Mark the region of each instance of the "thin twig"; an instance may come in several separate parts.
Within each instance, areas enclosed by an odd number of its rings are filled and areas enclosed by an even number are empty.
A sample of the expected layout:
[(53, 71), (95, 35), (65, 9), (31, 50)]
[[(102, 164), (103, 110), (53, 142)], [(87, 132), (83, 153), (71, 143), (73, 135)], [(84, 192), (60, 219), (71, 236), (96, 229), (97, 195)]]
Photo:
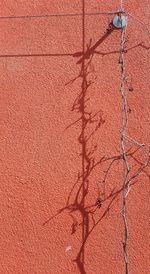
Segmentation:
[(132, 181), (143, 173), (145, 168), (148, 166), (149, 166), (150, 158), (150, 152), (148, 152), (148, 156), (145, 162), (138, 170), (133, 176), (132, 174), (132, 177), (127, 181), (127, 185), (131, 184)]
[(140, 147), (145, 147), (145, 145), (140, 143), (132, 138), (128, 136), (125, 136), (125, 137), (127, 141), (136, 145)]
[(149, 37), (150, 35), (150, 31), (146, 24), (147, 23), (145, 23), (140, 19), (130, 13), (127, 12), (127, 15), (132, 18), (138, 22), (145, 28), (148, 33)]

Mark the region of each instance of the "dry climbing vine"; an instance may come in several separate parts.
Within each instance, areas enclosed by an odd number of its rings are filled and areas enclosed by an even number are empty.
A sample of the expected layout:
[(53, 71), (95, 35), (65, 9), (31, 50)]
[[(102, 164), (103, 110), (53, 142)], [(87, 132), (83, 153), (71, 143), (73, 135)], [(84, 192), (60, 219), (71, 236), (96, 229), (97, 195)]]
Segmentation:
[(123, 212), (124, 232), (124, 240), (123, 245), (124, 259), (126, 271), (126, 274), (128, 274), (128, 262), (127, 249), (128, 233), (127, 214), (126, 203), (126, 199), (127, 195), (126, 190), (126, 185), (128, 180), (128, 176), (130, 171), (129, 164), (127, 159), (126, 150), (125, 145), (126, 147), (126, 130), (128, 123), (127, 103), (125, 90), (124, 85), (125, 87), (125, 71), (124, 52), (124, 46), (126, 42), (125, 28), (122, 28), (121, 30), (121, 34), (120, 53), (121, 75), (121, 86), (120, 90), (122, 99), (122, 120), (121, 139), (121, 148), (122, 152), (123, 168), (123, 182), (122, 186), (123, 202)]
[[(121, 139), (121, 146), (123, 166), (123, 171), (122, 190), (123, 206), (122, 210), (124, 227), (124, 232), (123, 251), (125, 267), (125, 273), (127, 274), (129, 273), (128, 252), (128, 234), (127, 211), (127, 196), (131, 189), (131, 181), (132, 181), (139, 176), (148, 165), (149, 164), (150, 156), (149, 149), (145, 148), (145, 144), (141, 144), (137, 141), (127, 136), (128, 120), (127, 94), (125, 88), (126, 77), (125, 76), (125, 64), (124, 53), (125, 45), (127, 41), (126, 32), (126, 27), (122, 27), (121, 30), (120, 54), (120, 57), (119, 62), (121, 66), (121, 85), (120, 90), (122, 102), (122, 118)], [(129, 178), (129, 174), (132, 169), (129, 165), (128, 158), (127, 159), (126, 143), (129, 142), (139, 147), (144, 149), (147, 155), (147, 158), (145, 162), (139, 169), (136, 173)], [(122, 13), (121, 11), (120, 14), (120, 18), (122, 18)], [(121, 8), (120, 10), (122, 11), (122, 0), (121, 3)], [(122, 21), (121, 19), (121, 23), (122, 25)]]

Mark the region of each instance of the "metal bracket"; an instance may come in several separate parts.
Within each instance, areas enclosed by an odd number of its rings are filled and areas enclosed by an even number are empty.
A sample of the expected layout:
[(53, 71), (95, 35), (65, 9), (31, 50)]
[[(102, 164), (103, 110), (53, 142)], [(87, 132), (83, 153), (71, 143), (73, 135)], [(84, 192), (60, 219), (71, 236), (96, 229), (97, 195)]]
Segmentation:
[(116, 28), (120, 29), (124, 28), (127, 24), (127, 17), (122, 15), (122, 12), (119, 12), (118, 15), (115, 16), (113, 20), (113, 24)]

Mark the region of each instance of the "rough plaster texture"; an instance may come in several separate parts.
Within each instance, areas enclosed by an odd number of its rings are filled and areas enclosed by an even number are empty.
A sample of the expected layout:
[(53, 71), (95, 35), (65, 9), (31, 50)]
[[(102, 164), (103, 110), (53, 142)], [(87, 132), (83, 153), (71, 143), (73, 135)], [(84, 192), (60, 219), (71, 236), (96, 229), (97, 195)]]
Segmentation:
[[(111, 201), (111, 197), (106, 200), (98, 210), (96, 202), (98, 195), (97, 182), (101, 181), (108, 166), (107, 162), (97, 166), (87, 177), (89, 188), (84, 203), (84, 209), (81, 203), (83, 193), (77, 194), (83, 181), (79, 180), (70, 196), (69, 205), (65, 209), (70, 191), (83, 170), (83, 156), (80, 151), (84, 148), (80, 136), (83, 129), (81, 121), (74, 123), (81, 115), (80, 111), (72, 110), (75, 99), (82, 94), (82, 77), (78, 77), (82, 65), (76, 63), (80, 59), (71, 55), (82, 51), (82, 17), (53, 17), (37, 19), (6, 19), (0, 20), (0, 191), (0, 274), (62, 274), (75, 273), (104, 274), (124, 274), (124, 269), (122, 249), (123, 233), (122, 210), (122, 195), (118, 195), (111, 205), (109, 211), (105, 211)], [(96, 48), (99, 52), (108, 54), (94, 54), (92, 61), (93, 71), (89, 76), (93, 83), (89, 86), (87, 95), (86, 110), (94, 114), (99, 111), (100, 124), (87, 145), (88, 152), (92, 152), (93, 148), (97, 146), (93, 156), (96, 162), (103, 157), (108, 158), (118, 154), (120, 147), (121, 108), (120, 83), (119, 47), (120, 31), (114, 31)], [(129, 132), (130, 136), (149, 146), (150, 142), (149, 133), (150, 128), (149, 117), (150, 94), (149, 43), (148, 36), (142, 25), (130, 18), (127, 29), (128, 37), (127, 50), (125, 57), (127, 75), (132, 81), (133, 91), (128, 93), (128, 101), (131, 111), (129, 115)], [(149, 231), (150, 223), (150, 189), (148, 173), (148, 168), (146, 172), (137, 179), (127, 199), (129, 235), (129, 260), (130, 274), (150, 274), (150, 235)], [(82, 12), (82, 0), (44, 0), (30, 1), (0, 0), (0, 16), (33, 15), (38, 15), (50, 13), (71, 13)], [(85, 20), (85, 37), (86, 45), (92, 38), (92, 45), (96, 43), (104, 34), (113, 16), (88, 16)], [(150, 4), (148, 0), (127, 0), (124, 5), (125, 9), (137, 16), (150, 26), (149, 18)], [(108, 198), (114, 189), (118, 190), (122, 183), (122, 163), (116, 162), (111, 170), (106, 182), (106, 195)], [(118, 9), (119, 1), (109, 1), (86, 0), (85, 8), (87, 12), (113, 10)], [(94, 223), (89, 209), (95, 210), (93, 217), (95, 222), (100, 221), (88, 236), (82, 250), (83, 238), (83, 221), (86, 234), (91, 229)], [(95, 126), (91, 122), (85, 130), (85, 138), (90, 135)], [(144, 161), (145, 155), (139, 152), (136, 156), (139, 161)], [(85, 254), (82, 263), (79, 262), (80, 251)], [(49, 56), (31, 56), (36, 54), (46, 54)], [(5, 55), (17, 55), (11, 57)], [(77, 77), (76, 81), (70, 81)]]

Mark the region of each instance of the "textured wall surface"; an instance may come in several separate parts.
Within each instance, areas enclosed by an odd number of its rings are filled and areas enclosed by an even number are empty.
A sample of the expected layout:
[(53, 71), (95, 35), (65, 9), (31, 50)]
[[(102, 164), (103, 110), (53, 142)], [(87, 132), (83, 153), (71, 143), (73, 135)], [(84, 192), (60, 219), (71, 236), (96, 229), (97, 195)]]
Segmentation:
[[(35, 15), (71, 13), (82, 13), (82, 0), (4, 0), (0, 3), (0, 189), (0, 274), (62, 274), (74, 273), (103, 274), (125, 274), (123, 256), (123, 245), (124, 229), (122, 215), (122, 162), (119, 158), (121, 146), (120, 136), (122, 123), (121, 116), (121, 105), (120, 82), (121, 76), (119, 60), (120, 38), (120, 30), (114, 30), (110, 33), (106, 32), (113, 15), (85, 16), (85, 33), (83, 33), (83, 20), (82, 16), (61, 16), (34, 18), (1, 18), (1, 17)], [(127, 31), (128, 40), (126, 44), (125, 63), (128, 98), (128, 135), (149, 147), (150, 143), (149, 133), (150, 129), (149, 115), (150, 95), (150, 83), (149, 54), (150, 42), (146, 28), (139, 22), (129, 16)], [(141, 175), (134, 180), (127, 198), (127, 216), (129, 233), (128, 246), (128, 253), (130, 274), (150, 274), (150, 235), (149, 231), (150, 223), (150, 184), (149, 180), (150, 172), (147, 166)], [(150, 0), (127, 0), (123, 7), (130, 13), (139, 18), (150, 28)], [(140, 149), (134, 144), (128, 142), (127, 149), (130, 153), (129, 160), (132, 170), (130, 176), (134, 176), (146, 160), (146, 150)], [(111, 1), (85, 0), (85, 12), (93, 12), (119, 10), (119, 1)], [(83, 71), (82, 53), (83, 49), (83, 34), (86, 49), (98, 44), (84, 62), (85, 67)], [(99, 196), (102, 202), (99, 209), (97, 201)]]

